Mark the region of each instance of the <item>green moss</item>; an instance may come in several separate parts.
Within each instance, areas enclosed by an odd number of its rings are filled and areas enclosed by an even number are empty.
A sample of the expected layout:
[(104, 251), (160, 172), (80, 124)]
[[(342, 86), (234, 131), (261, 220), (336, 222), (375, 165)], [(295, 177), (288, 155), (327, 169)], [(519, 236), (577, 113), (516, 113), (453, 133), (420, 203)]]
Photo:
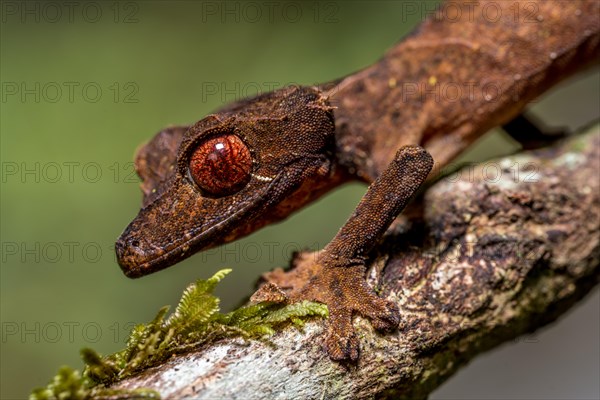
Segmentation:
[(82, 377), (79, 371), (73, 369), (67, 366), (63, 366), (59, 370), (57, 374), (49, 384), (44, 388), (35, 389), (29, 398), (36, 399), (74, 399), (72, 400), (84, 399), (89, 391), (87, 384)]
[(306, 302), (284, 305), (266, 302), (245, 306), (226, 314), (219, 313), (219, 299), (213, 295), (214, 287), (232, 270), (221, 270), (207, 280), (199, 280), (186, 288), (174, 312), (167, 318), (168, 306), (161, 308), (151, 322), (135, 326), (129, 336), (125, 349), (103, 357), (91, 349), (85, 348), (80, 351), (86, 368), (81, 373), (68, 367), (62, 367), (52, 381), (44, 388), (35, 389), (29, 399), (86, 399), (97, 397), (114, 399), (137, 398), (159, 398), (159, 394), (151, 390), (141, 389), (133, 391), (118, 391), (107, 389), (108, 386), (157, 364), (176, 353), (181, 353), (227, 337), (261, 338), (272, 334), (289, 322), (301, 327), (307, 318), (316, 317), (326, 317), (328, 313), (326, 306), (318, 303)]

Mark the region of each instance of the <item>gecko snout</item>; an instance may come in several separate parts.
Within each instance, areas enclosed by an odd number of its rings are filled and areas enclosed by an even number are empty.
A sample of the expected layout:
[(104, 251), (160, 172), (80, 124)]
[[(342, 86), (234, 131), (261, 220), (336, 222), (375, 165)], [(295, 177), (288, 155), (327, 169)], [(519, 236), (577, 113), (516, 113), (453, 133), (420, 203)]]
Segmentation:
[[(138, 278), (156, 272), (176, 263), (193, 253), (192, 246), (196, 245), (198, 249), (206, 248), (210, 243), (201, 241), (203, 230), (199, 229), (201, 233), (193, 238), (188, 234), (175, 231), (173, 236), (168, 228), (169, 220), (160, 220), (151, 225), (155, 218), (146, 218), (148, 209), (143, 209), (141, 217), (136, 218), (124, 231), (115, 243), (115, 250), (117, 261), (123, 272), (128, 278)], [(158, 213), (163, 218), (167, 213)], [(175, 222), (180, 222), (176, 218)], [(194, 243), (194, 239), (199, 242)]]
[(136, 270), (137, 260), (141, 259), (142, 253), (139, 247), (139, 241), (135, 238), (122, 236), (115, 242), (115, 250), (118, 263), (125, 275), (131, 276), (132, 271)]
[(115, 243), (115, 250), (118, 263), (125, 275), (131, 278), (141, 277), (151, 272), (149, 268), (153, 260), (159, 258), (162, 254), (162, 250), (158, 249), (152, 251), (152, 247), (142, 243), (135, 235), (129, 235), (126, 230)]

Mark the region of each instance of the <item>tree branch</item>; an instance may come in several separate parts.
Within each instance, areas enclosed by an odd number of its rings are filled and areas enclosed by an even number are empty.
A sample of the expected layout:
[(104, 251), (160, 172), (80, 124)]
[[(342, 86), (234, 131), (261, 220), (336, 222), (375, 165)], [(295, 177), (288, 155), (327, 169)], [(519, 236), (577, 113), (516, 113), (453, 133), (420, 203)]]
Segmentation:
[[(379, 289), (380, 294), (399, 303), (403, 319), (397, 332), (386, 335), (377, 334), (366, 320), (354, 319), (361, 335), (361, 357), (356, 365), (333, 363), (321, 349), (322, 321), (308, 323), (302, 332), (291, 326), (270, 338), (271, 343), (230, 339), (172, 358), (164, 364), (121, 382), (115, 388), (153, 388), (165, 398), (192, 397), (196, 399), (231, 398), (356, 398), (389, 397), (424, 398), (460, 367), (479, 353), (551, 322), (587, 293), (599, 281), (600, 241), (600, 127), (597, 123), (580, 135), (547, 150), (520, 154), (466, 169), (435, 184), (425, 195), (423, 219), (397, 225), (377, 249), (370, 262), (369, 278)], [(299, 270), (311, 257), (303, 253), (294, 261)]]

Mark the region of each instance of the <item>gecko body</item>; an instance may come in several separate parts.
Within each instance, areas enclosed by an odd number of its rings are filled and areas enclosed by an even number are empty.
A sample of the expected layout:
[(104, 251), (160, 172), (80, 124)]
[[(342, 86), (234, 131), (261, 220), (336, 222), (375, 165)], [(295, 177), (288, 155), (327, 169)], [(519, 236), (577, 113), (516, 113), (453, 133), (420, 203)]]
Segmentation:
[[(351, 325), (354, 313), (368, 317), (378, 330), (393, 330), (399, 322), (398, 306), (377, 296), (364, 280), (365, 264), (369, 252), (429, 175), (435, 161), (443, 167), (489, 128), (511, 121), (536, 96), (583, 66), (597, 60), (600, 39), (599, 2), (578, 0), (567, 2), (533, 2), (539, 15), (535, 24), (506, 17), (492, 25), (481, 11), (486, 2), (451, 2), (465, 8), (459, 21), (441, 18), (443, 11), (426, 20), (414, 33), (396, 45), (378, 63), (347, 77), (318, 86), (284, 88), (231, 104), (189, 126), (165, 128), (139, 150), (135, 160), (144, 195), (142, 209), (116, 242), (117, 259), (126, 276), (139, 277), (166, 268), (197, 252), (235, 240), (283, 218), (348, 180), (361, 180), (371, 185), (347, 223), (319, 254), (305, 281), (284, 291), (288, 301), (313, 300), (328, 304), (330, 314), (325, 346), (332, 359), (356, 359), (359, 355), (358, 339)], [(512, 2), (494, 2), (496, 7), (510, 8)]]

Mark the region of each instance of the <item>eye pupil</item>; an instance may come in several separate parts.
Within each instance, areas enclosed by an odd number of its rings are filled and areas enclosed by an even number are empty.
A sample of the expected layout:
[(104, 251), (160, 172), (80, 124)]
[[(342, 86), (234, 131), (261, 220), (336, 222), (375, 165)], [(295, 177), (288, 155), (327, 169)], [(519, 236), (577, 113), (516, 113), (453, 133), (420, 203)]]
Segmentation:
[(220, 196), (231, 194), (241, 189), (249, 181), (252, 164), (251, 152), (238, 136), (231, 134), (225, 134), (207, 140), (199, 145), (194, 151), (190, 160), (189, 168), (191, 176), (199, 187), (210, 194)]

